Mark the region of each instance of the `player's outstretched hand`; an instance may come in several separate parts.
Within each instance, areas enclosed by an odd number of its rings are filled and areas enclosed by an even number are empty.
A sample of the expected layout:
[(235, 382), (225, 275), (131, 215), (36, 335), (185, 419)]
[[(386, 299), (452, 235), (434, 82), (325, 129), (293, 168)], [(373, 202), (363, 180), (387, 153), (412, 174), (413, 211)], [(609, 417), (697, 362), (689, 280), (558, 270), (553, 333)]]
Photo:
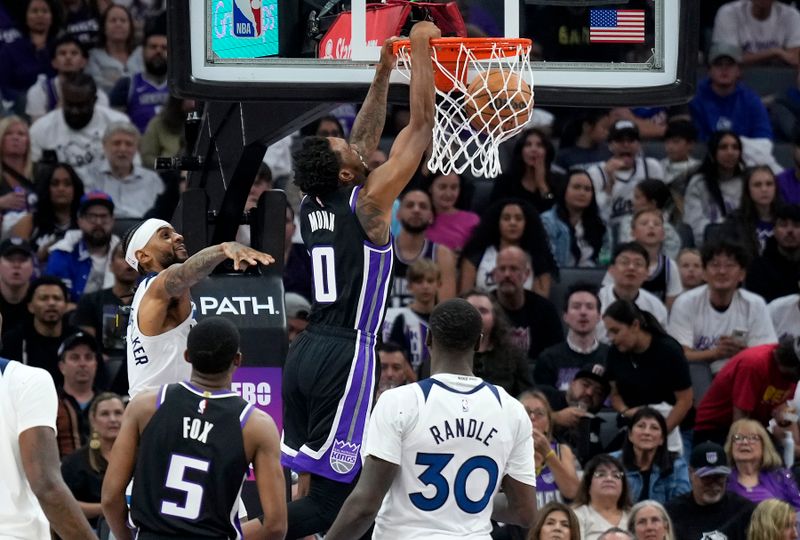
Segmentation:
[(272, 264), (276, 261), (271, 255), (259, 251), (236, 242), (227, 242), (222, 244), (223, 251), (227, 258), (231, 259), (234, 264), (234, 270), (245, 270), (251, 266), (260, 263), (266, 265)]
[(428, 43), (430, 39), (436, 39), (441, 37), (441, 31), (434, 23), (427, 21), (420, 21), (413, 26), (410, 33), (410, 38), (412, 43), (417, 40), (423, 40)]
[(401, 38), (394, 36), (384, 41), (381, 51), (379, 65), (384, 68), (394, 69), (397, 60), (393, 48), (393, 44)]

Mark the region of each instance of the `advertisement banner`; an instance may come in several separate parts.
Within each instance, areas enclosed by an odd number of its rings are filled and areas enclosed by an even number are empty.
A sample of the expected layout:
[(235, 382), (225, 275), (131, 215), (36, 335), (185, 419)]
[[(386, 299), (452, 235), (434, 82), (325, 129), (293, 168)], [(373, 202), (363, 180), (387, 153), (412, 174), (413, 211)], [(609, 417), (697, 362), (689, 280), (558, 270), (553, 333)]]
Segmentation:
[(277, 55), (279, 51), (278, 38), (278, 0), (207, 0), (210, 27), (206, 31), (211, 35), (211, 51), (215, 57), (226, 59), (246, 59)]
[(282, 404), (281, 391), (282, 371), (281, 367), (263, 367), (247, 366), (238, 368), (233, 375), (232, 390), (236, 392), (244, 399), (270, 416), (275, 422), (280, 433), (282, 429)]

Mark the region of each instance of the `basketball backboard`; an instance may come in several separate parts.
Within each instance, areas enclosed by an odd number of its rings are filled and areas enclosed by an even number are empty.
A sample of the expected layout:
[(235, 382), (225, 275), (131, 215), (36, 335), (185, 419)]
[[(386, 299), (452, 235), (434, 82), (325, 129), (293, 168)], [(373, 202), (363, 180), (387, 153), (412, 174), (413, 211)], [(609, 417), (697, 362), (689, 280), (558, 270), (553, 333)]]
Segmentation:
[[(391, 0), (383, 4), (367, 4), (365, 0), (178, 0), (168, 3), (170, 32), (170, 78), (174, 90), (183, 96), (214, 100), (253, 101), (358, 101), (366, 94), (384, 37), (409, 27), (409, 21), (425, 15), (419, 3)], [(439, 26), (447, 28), (444, 35), (465, 32), (470, 36), (527, 37), (535, 42), (534, 83), (536, 105), (649, 105), (685, 102), (693, 92), (698, 37), (696, 0), (454, 0), (449, 7), (435, 7)], [(401, 95), (408, 81), (396, 72), (390, 80), (398, 85), (392, 95)]]

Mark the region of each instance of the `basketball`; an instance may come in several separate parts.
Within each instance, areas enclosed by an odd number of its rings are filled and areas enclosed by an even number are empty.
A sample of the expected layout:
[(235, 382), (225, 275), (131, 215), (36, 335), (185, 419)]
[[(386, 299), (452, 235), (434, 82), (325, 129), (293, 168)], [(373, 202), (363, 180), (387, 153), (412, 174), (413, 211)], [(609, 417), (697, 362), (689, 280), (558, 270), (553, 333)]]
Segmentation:
[(469, 85), (465, 102), (465, 112), (472, 128), (477, 131), (490, 132), (501, 126), (505, 129), (511, 129), (526, 124), (529, 118), (533, 103), (531, 98), (532, 94), (530, 86), (516, 74), (504, 69), (493, 68), (483, 73), (479, 73)]

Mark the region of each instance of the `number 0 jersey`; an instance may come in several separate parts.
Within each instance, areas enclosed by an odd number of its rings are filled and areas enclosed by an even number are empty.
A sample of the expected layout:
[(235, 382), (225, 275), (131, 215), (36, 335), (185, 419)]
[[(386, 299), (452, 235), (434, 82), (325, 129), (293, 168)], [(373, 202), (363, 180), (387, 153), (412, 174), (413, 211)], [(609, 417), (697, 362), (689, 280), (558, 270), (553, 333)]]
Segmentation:
[(185, 382), (161, 387), (158, 393), (157, 409), (141, 434), (133, 484), (130, 515), (131, 524), (139, 529), (139, 539), (179, 538), (242, 539), (238, 516), (238, 505), (242, 484), (249, 470), (249, 464), (245, 455), (242, 430), (253, 410), (252, 406), (232, 391), (205, 392)]
[(380, 397), (373, 411), (366, 443), (368, 455), (399, 465), (399, 470), (376, 518), (373, 538), (384, 540), (433, 540), (459, 538), (490, 540), (492, 500), (506, 474), (518, 481), (535, 486), (534, 454), (530, 420), (522, 405), (500, 388), (473, 377), (440, 373), (428, 379), (384, 392)]
[(323, 198), (306, 196), (301, 203), (300, 216), (302, 237), (311, 257), (313, 273), (313, 303), (309, 321), (313, 324), (348, 328), (377, 334), (381, 327), (388, 295), (391, 289), (393, 255), (391, 238), (385, 246), (377, 246), (370, 242), (355, 213), (356, 203), (361, 186), (341, 188)]

